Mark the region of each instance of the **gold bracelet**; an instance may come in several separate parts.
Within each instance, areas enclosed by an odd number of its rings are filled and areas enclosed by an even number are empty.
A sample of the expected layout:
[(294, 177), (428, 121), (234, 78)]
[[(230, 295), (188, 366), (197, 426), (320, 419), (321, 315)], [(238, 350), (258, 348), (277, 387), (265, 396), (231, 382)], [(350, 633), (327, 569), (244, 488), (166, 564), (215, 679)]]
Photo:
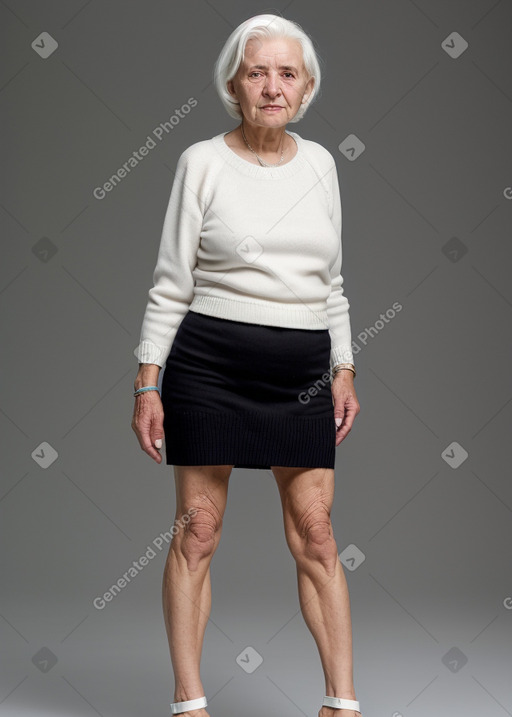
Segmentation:
[(333, 371), (336, 372), (339, 370), (344, 369), (348, 369), (354, 372), (355, 374), (355, 368), (354, 364), (350, 363), (346, 362), (348, 363), (341, 363), (337, 364), (333, 367)]
[(356, 373), (355, 366), (351, 363), (341, 363), (334, 366), (334, 367), (332, 371), (333, 378), (339, 371), (344, 370), (350, 370), (353, 374), (355, 379)]

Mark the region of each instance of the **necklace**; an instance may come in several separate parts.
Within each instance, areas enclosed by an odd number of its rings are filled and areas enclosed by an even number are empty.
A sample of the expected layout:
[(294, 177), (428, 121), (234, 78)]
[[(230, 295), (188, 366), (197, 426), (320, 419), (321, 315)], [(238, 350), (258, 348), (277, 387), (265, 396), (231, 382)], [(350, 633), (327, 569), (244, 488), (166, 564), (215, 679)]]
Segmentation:
[(244, 133), (243, 124), (240, 125), (243, 138), (248, 147), (255, 155), (262, 166), (271, 167), (276, 167), (280, 165), (283, 160), (284, 154), (283, 146), (284, 140), (284, 133), (281, 145), (282, 150), (281, 153), (281, 158), (278, 163), (274, 164), (270, 164), (264, 161), (255, 151), (250, 145), (247, 140)]

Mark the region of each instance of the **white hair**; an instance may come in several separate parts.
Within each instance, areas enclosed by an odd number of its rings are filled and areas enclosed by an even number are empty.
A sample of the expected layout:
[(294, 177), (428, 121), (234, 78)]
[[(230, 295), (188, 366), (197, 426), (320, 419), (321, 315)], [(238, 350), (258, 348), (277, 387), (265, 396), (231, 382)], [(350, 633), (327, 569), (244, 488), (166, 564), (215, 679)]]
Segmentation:
[(278, 15), (268, 14), (262, 14), (250, 18), (239, 25), (229, 36), (216, 61), (213, 73), (215, 87), (223, 105), (230, 116), (239, 120), (243, 117), (239, 104), (227, 90), (227, 82), (235, 76), (244, 57), (246, 44), (249, 39), (256, 38), (262, 39), (269, 38), (285, 38), (299, 41), (302, 48), (303, 62), (307, 73), (314, 78), (314, 87), (306, 102), (302, 104), (294, 117), (289, 122), (297, 122), (302, 118), (313, 99), (317, 97), (319, 92), (321, 79), (320, 58), (317, 53), (310, 38), (298, 23), (286, 19)]

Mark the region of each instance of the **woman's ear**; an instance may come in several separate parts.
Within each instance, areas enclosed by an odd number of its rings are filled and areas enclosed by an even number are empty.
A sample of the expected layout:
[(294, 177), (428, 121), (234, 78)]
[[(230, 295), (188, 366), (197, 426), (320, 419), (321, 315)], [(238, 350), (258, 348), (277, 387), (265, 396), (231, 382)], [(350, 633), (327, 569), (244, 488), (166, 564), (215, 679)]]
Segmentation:
[(227, 91), (228, 91), (231, 96), (235, 99), (237, 99), (236, 97), (236, 93), (234, 87), (233, 81), (231, 80), (229, 80), (226, 84)]

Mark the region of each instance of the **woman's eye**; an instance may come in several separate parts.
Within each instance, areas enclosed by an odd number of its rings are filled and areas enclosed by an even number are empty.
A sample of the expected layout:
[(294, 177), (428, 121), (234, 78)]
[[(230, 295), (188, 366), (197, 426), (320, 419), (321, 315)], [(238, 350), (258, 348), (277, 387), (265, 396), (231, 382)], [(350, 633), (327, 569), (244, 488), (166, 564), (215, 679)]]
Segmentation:
[[(254, 77), (256, 75), (261, 75), (261, 73), (257, 72), (252, 72), (250, 75), (250, 77)], [(289, 72), (285, 72), (284, 74), (289, 76), (289, 78), (293, 78), (293, 73)]]

